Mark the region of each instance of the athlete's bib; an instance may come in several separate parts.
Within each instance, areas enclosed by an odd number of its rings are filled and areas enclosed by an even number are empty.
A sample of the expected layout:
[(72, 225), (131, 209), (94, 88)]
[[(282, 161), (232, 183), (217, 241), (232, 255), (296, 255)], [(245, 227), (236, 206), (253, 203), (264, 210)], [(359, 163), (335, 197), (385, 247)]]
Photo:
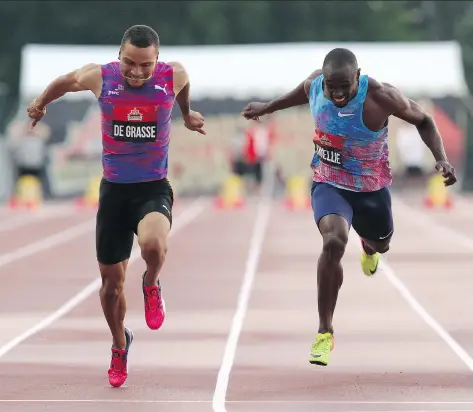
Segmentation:
[(113, 110), (112, 133), (112, 138), (117, 141), (139, 143), (155, 142), (157, 138), (157, 114), (158, 106), (152, 106), (138, 107), (134, 106), (114, 106)]
[(317, 154), (321, 162), (334, 166), (343, 167), (343, 160), (342, 153), (344, 138), (343, 136), (332, 135), (316, 130), (315, 135), (313, 140)]

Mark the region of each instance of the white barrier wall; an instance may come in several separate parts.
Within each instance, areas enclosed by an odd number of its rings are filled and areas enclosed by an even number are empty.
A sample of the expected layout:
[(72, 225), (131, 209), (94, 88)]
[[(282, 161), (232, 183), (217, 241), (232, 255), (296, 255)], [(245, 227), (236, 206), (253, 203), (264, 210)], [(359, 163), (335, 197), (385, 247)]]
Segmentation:
[[(412, 96), (441, 97), (446, 95), (463, 96), (467, 94), (467, 87), (464, 76), (461, 49), (457, 42), (394, 43), (315, 43), (207, 46), (177, 47), (161, 46), (159, 59), (163, 61), (177, 60), (183, 63), (190, 73), (193, 99), (234, 97), (243, 99), (254, 97), (271, 98), (292, 89), (317, 68), (321, 67), (325, 55), (335, 47), (347, 47), (356, 54), (362, 73), (368, 74), (380, 81), (390, 83)], [(20, 92), (22, 96), (37, 95), (56, 77), (90, 62), (103, 64), (118, 59), (118, 46), (104, 46), (42, 45), (30, 44), (23, 47), (20, 81)], [(69, 94), (65, 98), (84, 98), (84, 93)]]

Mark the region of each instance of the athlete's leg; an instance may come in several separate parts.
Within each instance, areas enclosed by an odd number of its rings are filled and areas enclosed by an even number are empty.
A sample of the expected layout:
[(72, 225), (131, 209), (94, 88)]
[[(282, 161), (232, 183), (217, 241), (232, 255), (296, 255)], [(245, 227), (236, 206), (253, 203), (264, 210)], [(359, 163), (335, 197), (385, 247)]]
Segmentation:
[(332, 322), (340, 288), (343, 282), (343, 271), (341, 260), (345, 252), (352, 215), (352, 208), (342, 195), (338, 189), (327, 184), (315, 183), (312, 189), (312, 205), (314, 212), (314, 216), (323, 240), (322, 252), (319, 257), (317, 269), (318, 299), (319, 326), (317, 337), (312, 347), (309, 361), (316, 364), (327, 365), (330, 351), (333, 347), (333, 334), (334, 330)]
[(98, 262), (102, 280), (102, 284), (99, 293), (102, 309), (106, 320), (112, 334), (113, 344), (113, 348), (124, 350), (126, 346), (124, 320), (126, 312), (126, 298), (124, 292), (125, 273), (128, 259), (116, 264), (105, 264)]
[(171, 227), (169, 219), (163, 214), (159, 212), (150, 212), (139, 222), (137, 230), (138, 238), (138, 243), (141, 249), (141, 255), (146, 263), (146, 275), (144, 278), (144, 283), (145, 287), (149, 287), (155, 285), (164, 262), (167, 251), (167, 238)]
[(373, 240), (369, 238), (360, 237), (362, 243), (363, 251), (368, 255), (373, 255), (376, 253), (385, 254), (389, 249), (392, 238), (393, 231), (387, 237), (382, 240)]
[(124, 321), (126, 310), (126, 302), (124, 290), (125, 273), (133, 242), (133, 231), (125, 225), (126, 217), (122, 215), (121, 199), (110, 183), (101, 181), (99, 208), (97, 214), (96, 237), (96, 246), (97, 258), (102, 280), (102, 284), (99, 293), (102, 309), (112, 336), (112, 359), (109, 371), (109, 381), (112, 386), (121, 386), (127, 378), (127, 357), (129, 348), (133, 338), (132, 332), (124, 327)]
[(341, 262), (348, 240), (349, 225), (345, 218), (336, 214), (330, 214), (323, 217), (319, 223), (319, 229), (323, 239), (323, 245), (322, 252), (319, 257), (317, 271), (318, 296), (319, 326), (318, 333), (333, 333), (332, 320), (338, 297), (338, 293), (343, 283), (343, 268)]
[(319, 257), (317, 271), (319, 322), (319, 333), (333, 332), (332, 320), (338, 296), (338, 292), (343, 282), (343, 271), (341, 260), (345, 252), (353, 212), (351, 206), (340, 193), (339, 189), (327, 184), (316, 184), (312, 195), (313, 213), (323, 240), (322, 252)]
[(146, 270), (143, 276), (143, 290), (145, 305), (145, 314), (146, 322), (149, 328), (154, 330), (159, 329), (164, 321), (165, 315), (165, 305), (161, 295), (161, 285), (159, 280), (159, 276), (164, 263), (167, 252), (167, 239), (171, 228), (172, 220), (172, 212), (173, 200), (172, 189), (167, 181), (161, 181), (157, 182), (151, 182), (147, 185), (143, 187), (143, 194), (139, 196), (136, 205), (136, 214), (137, 218), (136, 233), (138, 237), (138, 243), (141, 250), (141, 255), (146, 264)]
[(380, 254), (388, 252), (394, 229), (391, 205), (391, 197), (388, 187), (375, 192), (363, 193), (358, 194), (358, 199), (354, 204), (353, 228), (361, 238), (363, 250), (361, 259), (363, 272), (368, 276), (375, 274), (378, 266)]

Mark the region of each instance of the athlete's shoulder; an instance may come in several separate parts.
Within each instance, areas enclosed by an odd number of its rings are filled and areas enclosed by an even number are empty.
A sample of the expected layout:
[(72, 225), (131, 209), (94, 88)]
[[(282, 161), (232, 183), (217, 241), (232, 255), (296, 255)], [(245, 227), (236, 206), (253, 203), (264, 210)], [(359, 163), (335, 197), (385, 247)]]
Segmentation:
[(376, 81), (375, 79), (369, 78), (369, 89), (368, 91), (370, 96), (380, 107), (386, 111), (386, 113), (391, 114), (404, 110), (409, 106), (409, 101), (405, 95), (396, 87), (388, 83)]
[(183, 70), (184, 68), (184, 64), (178, 61), (170, 61), (166, 63), (169, 66), (173, 68), (173, 70)]
[(110, 61), (110, 62), (99, 65), (102, 67), (119, 67), (120, 63), (119, 61), (115, 60), (114, 61)]
[(92, 63), (88, 63), (82, 66), (81, 66), (80, 70), (87, 71), (98, 70), (101, 68), (101, 64), (90, 62)]
[(371, 77), (368, 77), (368, 93), (374, 98), (383, 100), (390, 99), (399, 95), (400, 91), (394, 86), (388, 83), (384, 82), (380, 82), (375, 79)]
[(78, 77), (86, 75), (89, 76), (99, 74), (101, 73), (101, 65), (96, 63), (87, 63), (79, 68), (74, 72), (77, 78)]
[(380, 82), (372, 77), (365, 75), (367, 79), (368, 83), (368, 93), (373, 95), (384, 92), (383, 91), (384, 85), (385, 84)]
[(172, 68), (171, 64), (162, 61), (158, 61), (155, 67), (154, 72), (158, 74), (168, 73), (172, 72), (173, 68)]
[(100, 85), (94, 93), (99, 100), (103, 97), (104, 88), (106, 89), (118, 81), (118, 77), (121, 73), (120, 68), (120, 63), (115, 61), (103, 64), (96, 64), (93, 70), (95, 82)]
[(172, 69), (173, 77), (173, 85), (174, 91), (176, 95), (189, 83), (189, 77), (188, 73), (186, 69), (182, 63), (177, 61), (171, 61), (167, 63)]
[(99, 67), (98, 71), (99, 71), (103, 81), (114, 81), (115, 78), (121, 74), (120, 65), (120, 63), (116, 61), (111, 62), (99, 65)]
[(319, 78), (323, 78), (322, 70), (321, 69), (317, 69), (307, 77), (304, 83), (304, 88), (307, 95), (308, 96), (309, 96), (311, 88), (314, 82)]
[(384, 101), (392, 99), (397, 98), (400, 93), (399, 89), (392, 85), (388, 83), (384, 82), (380, 82), (373, 78), (368, 77), (368, 92), (370, 96), (379, 101)]
[(75, 83), (79, 86), (79, 90), (89, 90), (93, 92), (97, 96), (98, 96), (102, 87), (102, 80), (101, 65), (94, 63), (88, 63), (73, 72), (74, 79)]
[(172, 69), (174, 76), (183, 76), (181, 75), (188, 76), (187, 71), (185, 67), (181, 62), (175, 61), (171, 61), (165, 64)]
[(107, 74), (114, 74), (118, 72), (119, 74), (120, 70), (120, 63), (117, 61), (114, 61), (98, 65), (102, 73)]

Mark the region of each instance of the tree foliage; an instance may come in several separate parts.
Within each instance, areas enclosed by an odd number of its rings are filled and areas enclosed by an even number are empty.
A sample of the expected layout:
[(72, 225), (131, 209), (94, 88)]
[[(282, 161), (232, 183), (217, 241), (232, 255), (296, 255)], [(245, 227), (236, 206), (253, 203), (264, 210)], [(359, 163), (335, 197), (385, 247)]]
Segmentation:
[(174, 45), (325, 41), (410, 41), (430, 39), (460, 39), (465, 45), (465, 58), (468, 80), (473, 86), (473, 49), (468, 44), (473, 35), (473, 9), (469, 2), (453, 1), (239, 1), (165, 1), (147, 2), (143, 1), (125, 2), (97, 1), (36, 1), (8, 2), (0, 2), (0, 33), (4, 40), (0, 58), (0, 81), (6, 82), (15, 95), (18, 83), (21, 46), (27, 43), (118, 45), (126, 28), (134, 24), (148, 24), (155, 28), (160, 36), (162, 44)]

